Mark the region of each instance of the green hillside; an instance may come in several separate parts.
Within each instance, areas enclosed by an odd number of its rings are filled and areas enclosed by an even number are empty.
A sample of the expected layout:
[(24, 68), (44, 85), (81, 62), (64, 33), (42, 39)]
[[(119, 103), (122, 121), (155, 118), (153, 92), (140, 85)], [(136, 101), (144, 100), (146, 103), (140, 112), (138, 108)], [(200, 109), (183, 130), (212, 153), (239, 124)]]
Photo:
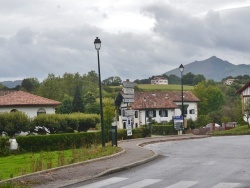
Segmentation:
[[(181, 85), (176, 85), (172, 84), (166, 85), (159, 85), (143, 84), (137, 84), (134, 86), (139, 88), (138, 89), (145, 91), (181, 91)], [(193, 90), (194, 88), (194, 86), (188, 86), (184, 85), (183, 88), (183, 90)], [(120, 88), (122, 91), (122, 86), (111, 86), (109, 87), (117, 89)]]

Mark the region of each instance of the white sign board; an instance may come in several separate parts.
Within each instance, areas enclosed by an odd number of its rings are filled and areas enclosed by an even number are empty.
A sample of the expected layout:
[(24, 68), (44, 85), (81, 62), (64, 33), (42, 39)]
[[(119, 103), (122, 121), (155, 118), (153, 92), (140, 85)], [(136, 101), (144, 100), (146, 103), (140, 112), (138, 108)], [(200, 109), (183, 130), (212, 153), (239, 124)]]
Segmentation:
[(130, 117), (128, 117), (126, 122), (127, 136), (132, 136), (132, 118)]
[(124, 113), (125, 116), (134, 116), (135, 112), (135, 110), (125, 110)]
[(123, 87), (128, 88), (134, 88), (135, 83), (133, 82), (129, 82), (123, 81)]
[(124, 104), (125, 103), (129, 103), (134, 102), (134, 99), (123, 99)]
[(134, 95), (123, 95), (123, 99), (134, 99)]
[(126, 94), (134, 94), (134, 89), (132, 88), (123, 88), (123, 93)]

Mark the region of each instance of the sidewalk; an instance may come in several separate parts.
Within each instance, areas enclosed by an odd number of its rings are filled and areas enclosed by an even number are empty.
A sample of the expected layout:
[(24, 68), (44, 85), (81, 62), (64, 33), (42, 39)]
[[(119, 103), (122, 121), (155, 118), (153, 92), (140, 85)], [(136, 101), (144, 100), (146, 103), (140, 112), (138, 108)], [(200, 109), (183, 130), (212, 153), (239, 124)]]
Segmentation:
[(123, 148), (123, 151), (119, 153), (114, 155), (88, 161), (71, 165), (60, 167), (58, 168), (40, 172), (15, 179), (22, 181), (35, 182), (40, 182), (40, 185), (35, 185), (32, 187), (39, 188), (57, 188), (87, 180), (110, 173), (133, 167), (150, 161), (157, 158), (158, 154), (150, 150), (139, 147), (147, 144), (160, 142), (180, 140), (189, 139), (193, 139), (209, 137), (205, 135), (177, 135), (175, 136), (153, 137), (140, 139), (126, 140), (118, 142), (118, 146)]

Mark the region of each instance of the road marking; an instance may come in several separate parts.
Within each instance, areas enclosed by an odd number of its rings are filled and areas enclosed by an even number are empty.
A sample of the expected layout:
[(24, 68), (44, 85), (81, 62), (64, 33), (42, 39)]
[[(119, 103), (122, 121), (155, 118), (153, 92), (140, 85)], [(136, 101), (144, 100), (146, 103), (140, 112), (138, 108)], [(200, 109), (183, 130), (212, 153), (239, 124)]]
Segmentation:
[(79, 187), (80, 188), (101, 188), (101, 187), (109, 185), (123, 181), (129, 179), (127, 178), (114, 177), (112, 178), (111, 178), (100, 181), (93, 183), (83, 186)]
[(144, 180), (130, 184), (122, 187), (120, 188), (143, 188), (143, 187), (151, 185), (160, 181), (163, 181), (159, 179), (146, 179)]
[(233, 188), (241, 184), (238, 183), (220, 183), (216, 185), (211, 188)]
[(198, 183), (197, 181), (181, 181), (175, 184), (173, 184), (165, 188), (188, 188)]

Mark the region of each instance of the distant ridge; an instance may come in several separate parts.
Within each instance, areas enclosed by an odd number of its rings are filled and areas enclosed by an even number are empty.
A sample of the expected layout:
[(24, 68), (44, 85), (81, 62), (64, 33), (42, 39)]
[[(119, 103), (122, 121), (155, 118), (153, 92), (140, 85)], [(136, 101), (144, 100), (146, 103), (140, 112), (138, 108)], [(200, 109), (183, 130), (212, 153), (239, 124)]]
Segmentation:
[(0, 82), (1, 84), (9, 88), (14, 88), (18, 85), (21, 85), (22, 81), (23, 80), (17, 80), (13, 81), (6, 81)]
[[(212, 79), (215, 81), (220, 81), (224, 78), (228, 77), (229, 76), (235, 77), (241, 75), (250, 75), (250, 65), (243, 64), (237, 65), (235, 65), (229, 62), (216, 57), (217, 56), (213, 56), (208, 59), (201, 61), (195, 61), (191, 63), (184, 65), (184, 75), (190, 72), (196, 75), (199, 74), (203, 75), (207, 79)], [(177, 76), (180, 77), (180, 72), (178, 68), (172, 70), (165, 73), (165, 74), (170, 75), (172, 74)]]

